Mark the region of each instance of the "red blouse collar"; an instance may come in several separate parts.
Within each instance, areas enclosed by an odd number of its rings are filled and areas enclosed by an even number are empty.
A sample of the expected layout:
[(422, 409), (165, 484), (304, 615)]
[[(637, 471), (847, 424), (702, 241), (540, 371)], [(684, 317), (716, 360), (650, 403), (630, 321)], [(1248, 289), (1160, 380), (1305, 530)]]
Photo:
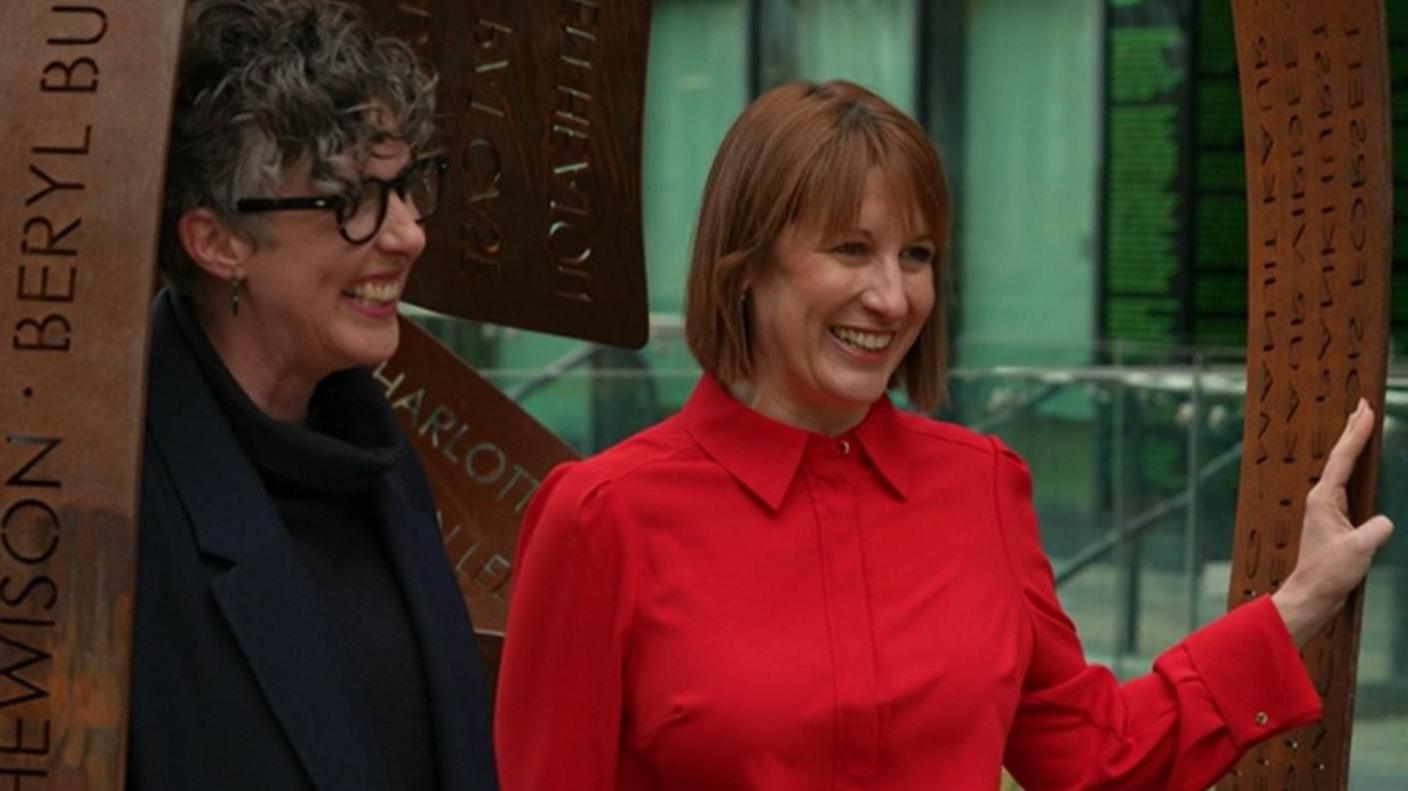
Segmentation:
[(681, 412), (686, 428), (703, 450), (747, 488), (775, 510), (779, 508), (808, 447), (835, 448), (840, 440), (854, 440), (879, 475), (901, 500), (907, 497), (911, 476), (910, 458), (905, 448), (901, 418), (887, 397), (883, 397), (874, 404), (861, 423), (841, 438), (833, 439), (771, 419), (739, 403), (712, 375), (704, 374)]

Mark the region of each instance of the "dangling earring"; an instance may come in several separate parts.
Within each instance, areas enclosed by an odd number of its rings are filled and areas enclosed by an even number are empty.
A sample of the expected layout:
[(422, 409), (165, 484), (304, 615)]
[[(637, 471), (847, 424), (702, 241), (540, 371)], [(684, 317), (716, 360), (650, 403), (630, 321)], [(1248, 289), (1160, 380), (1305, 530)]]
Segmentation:
[(743, 343), (743, 349), (746, 355), (751, 356), (751, 339), (750, 324), (748, 312), (748, 304), (750, 292), (745, 290), (738, 300), (738, 317), (741, 339)]
[(230, 279), (229, 296), (229, 304), (232, 316), (238, 315), (240, 301), (242, 294), (244, 278), (238, 275)]

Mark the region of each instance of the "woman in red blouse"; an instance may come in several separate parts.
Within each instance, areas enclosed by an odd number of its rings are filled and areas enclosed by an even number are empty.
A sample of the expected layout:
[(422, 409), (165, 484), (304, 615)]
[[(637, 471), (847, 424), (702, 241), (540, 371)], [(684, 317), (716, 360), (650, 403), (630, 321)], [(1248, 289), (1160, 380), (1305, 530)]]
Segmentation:
[(1392, 527), (1380, 516), (1355, 530), (1345, 516), (1343, 484), (1374, 423), (1366, 405), (1353, 415), (1310, 499), (1299, 565), (1283, 586), (1199, 631), (1158, 658), (1151, 674), (1124, 684), (1085, 660), (1038, 541), (1027, 468), (1000, 441), (894, 409), (885, 392), (897, 384), (924, 410), (939, 402), (945, 369), (942, 255), (949, 225), (949, 204), (939, 161), (920, 127), (881, 99), (850, 83), (783, 85), (746, 108), (721, 145), (705, 188), (689, 280), (686, 333), (705, 374), (681, 413), (591, 459), (557, 468), (544, 483), (523, 524), (498, 697), (496, 744), (505, 791), (995, 789), (1004, 763), (1026, 789), (1203, 789), (1221, 775), (1247, 746), (1321, 713), (1296, 649), (1339, 607)]

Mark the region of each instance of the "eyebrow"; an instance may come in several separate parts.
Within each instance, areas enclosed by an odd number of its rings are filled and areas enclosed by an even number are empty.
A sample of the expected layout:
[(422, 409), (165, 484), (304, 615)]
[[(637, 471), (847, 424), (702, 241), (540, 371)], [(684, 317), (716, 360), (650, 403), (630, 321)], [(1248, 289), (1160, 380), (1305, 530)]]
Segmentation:
[[(932, 233), (927, 232), (907, 238), (906, 244), (928, 243), (937, 246), (937, 242)], [(869, 239), (874, 240), (875, 234), (870, 230), (863, 227), (856, 227), (842, 232), (842, 235), (849, 233), (858, 233), (863, 235)]]

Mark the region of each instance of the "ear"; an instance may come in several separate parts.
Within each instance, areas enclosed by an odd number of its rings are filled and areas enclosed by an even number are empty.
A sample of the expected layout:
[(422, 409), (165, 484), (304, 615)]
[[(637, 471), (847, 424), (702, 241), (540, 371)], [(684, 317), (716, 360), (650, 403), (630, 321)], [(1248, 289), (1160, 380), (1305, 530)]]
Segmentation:
[(253, 251), (253, 244), (228, 227), (215, 212), (207, 207), (196, 207), (186, 211), (179, 220), (177, 231), (184, 249), (198, 267), (217, 280), (227, 281), (243, 275), (244, 262)]

